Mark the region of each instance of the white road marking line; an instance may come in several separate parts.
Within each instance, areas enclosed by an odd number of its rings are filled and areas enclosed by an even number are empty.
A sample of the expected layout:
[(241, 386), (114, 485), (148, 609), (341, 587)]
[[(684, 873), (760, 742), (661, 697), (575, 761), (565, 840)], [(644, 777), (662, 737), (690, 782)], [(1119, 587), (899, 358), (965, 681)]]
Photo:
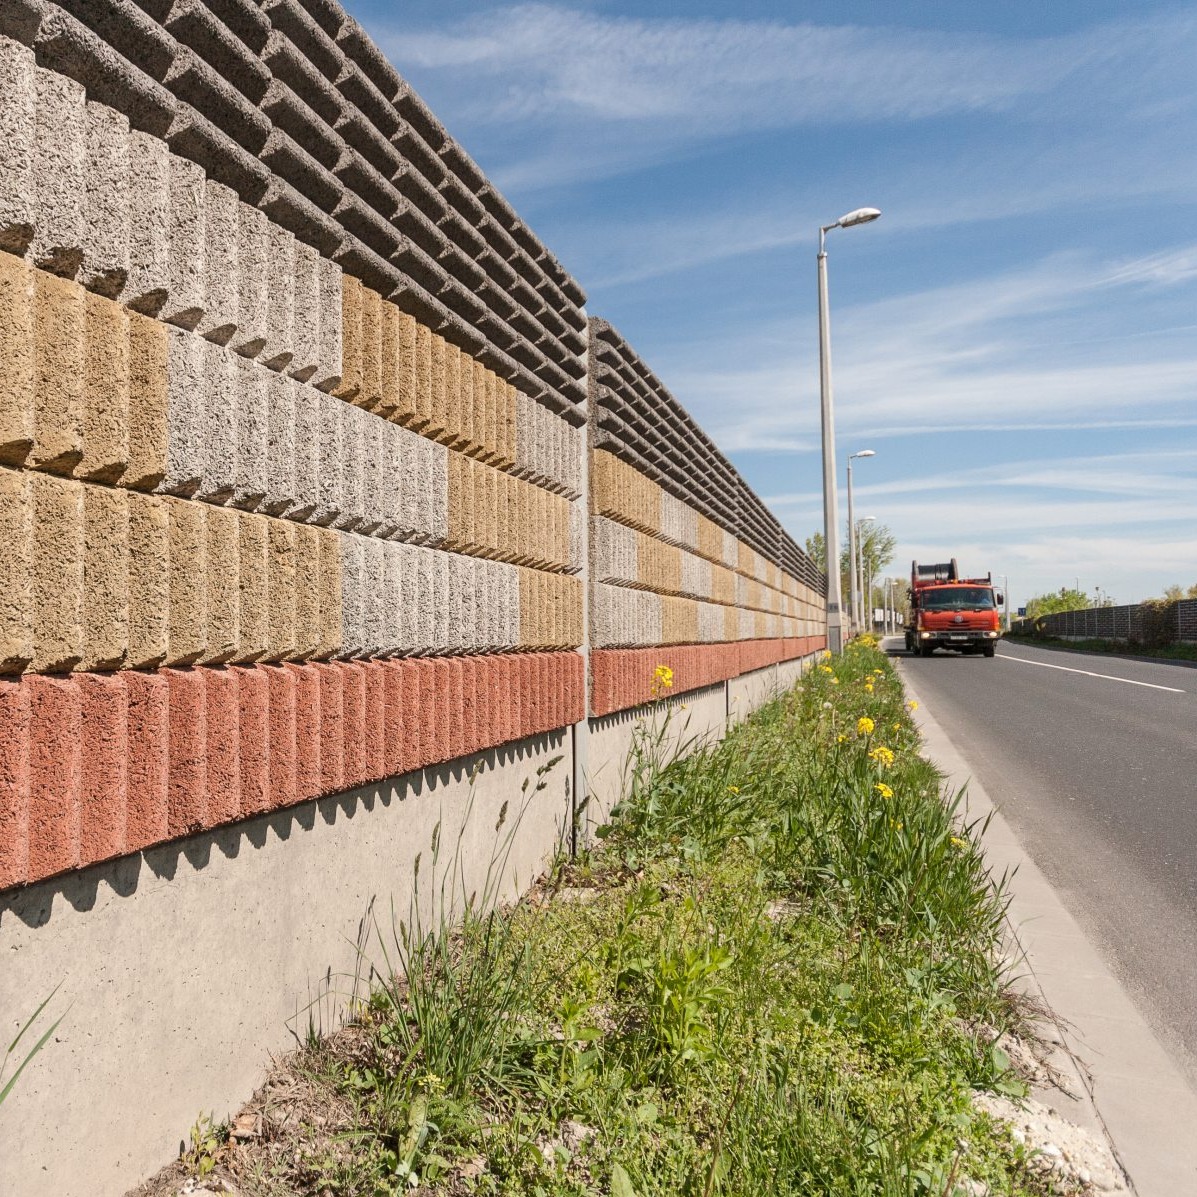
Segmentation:
[(1007, 655), (1003, 653), (998, 655), (1000, 659), (1008, 661), (1070, 672), (1101, 679), (1118, 681), (1123, 683), (1175, 693), (1187, 693), (1185, 690), (1108, 675), (1041, 662), (1026, 659)]

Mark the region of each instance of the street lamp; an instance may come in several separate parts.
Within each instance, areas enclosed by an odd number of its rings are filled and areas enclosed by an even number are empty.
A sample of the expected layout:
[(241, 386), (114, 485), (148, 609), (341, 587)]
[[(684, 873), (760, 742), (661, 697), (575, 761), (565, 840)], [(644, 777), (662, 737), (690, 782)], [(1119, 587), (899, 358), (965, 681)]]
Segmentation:
[(866, 580), (865, 576), (863, 543), (864, 535), (860, 525), (877, 520), (875, 515), (870, 515), (861, 518), (855, 530), (856, 536), (856, 547), (858, 556), (857, 567), (857, 574), (860, 584), (858, 624), (862, 629), (866, 621), (865, 616), (865, 589), (867, 583), (869, 598), (869, 622), (871, 626), (871, 579)]
[(1008, 576), (1004, 574), (998, 575), (1002, 580), (1003, 584), (1002, 596), (1003, 595), (1004, 618), (1003, 622), (1005, 631), (1010, 631), (1009, 599)]
[(858, 629), (861, 622), (856, 558), (855, 529), (853, 511), (852, 460), (875, 456), (875, 451), (867, 449), (849, 455), (847, 466), (847, 480), (849, 539), (850, 586), (849, 602), (851, 623)]
[(830, 341), (826, 266), (825, 234), (835, 228), (846, 228), (869, 222), (880, 216), (879, 209), (861, 208), (846, 214), (831, 224), (820, 227), (818, 261), (819, 353), (820, 367), (824, 525), (824, 542), (827, 570), (827, 621), (828, 647), (834, 654), (842, 651), (843, 643), (838, 544), (838, 519), (834, 441), (833, 398), (831, 376)]

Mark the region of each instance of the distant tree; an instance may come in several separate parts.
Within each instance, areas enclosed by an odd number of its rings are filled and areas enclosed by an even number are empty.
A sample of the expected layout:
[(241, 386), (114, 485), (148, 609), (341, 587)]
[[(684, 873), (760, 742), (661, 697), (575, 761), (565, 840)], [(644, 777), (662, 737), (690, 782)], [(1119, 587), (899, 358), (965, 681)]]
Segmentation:
[(1166, 587), (1160, 600), (1146, 599), (1142, 601), (1162, 601), (1168, 603), (1189, 599), (1197, 599), (1197, 584), (1193, 584), (1186, 589), (1176, 583)]
[(1087, 609), (1092, 605), (1088, 595), (1082, 591), (1076, 589), (1061, 587), (1058, 593), (1054, 593), (1035, 596), (1028, 600), (1026, 607), (1027, 617), (1032, 618), (1061, 612)]
[[(861, 560), (866, 578), (874, 578), (879, 585), (882, 571), (892, 560), (896, 546), (896, 537), (886, 525), (875, 523), (861, 524)], [(815, 532), (805, 540), (804, 547), (813, 564), (822, 571), (826, 573), (826, 550), (824, 537), (821, 532)], [(847, 527), (845, 529), (840, 556), (840, 568), (842, 589), (846, 596), (850, 575)], [(861, 579), (862, 587), (866, 579)]]

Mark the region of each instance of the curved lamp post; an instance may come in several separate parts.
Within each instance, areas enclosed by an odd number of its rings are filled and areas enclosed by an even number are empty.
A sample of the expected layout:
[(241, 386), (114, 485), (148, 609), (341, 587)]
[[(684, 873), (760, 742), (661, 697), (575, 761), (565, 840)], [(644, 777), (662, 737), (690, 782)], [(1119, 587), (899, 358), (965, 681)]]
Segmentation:
[(875, 220), (881, 215), (876, 208), (861, 208), (846, 214), (831, 224), (820, 227), (818, 262), (818, 282), (820, 382), (822, 430), (824, 537), (827, 571), (827, 616), (828, 648), (837, 655), (843, 648), (842, 599), (839, 572), (838, 521), (834, 443), (834, 426), (826, 263), (825, 234), (832, 229), (852, 227)]

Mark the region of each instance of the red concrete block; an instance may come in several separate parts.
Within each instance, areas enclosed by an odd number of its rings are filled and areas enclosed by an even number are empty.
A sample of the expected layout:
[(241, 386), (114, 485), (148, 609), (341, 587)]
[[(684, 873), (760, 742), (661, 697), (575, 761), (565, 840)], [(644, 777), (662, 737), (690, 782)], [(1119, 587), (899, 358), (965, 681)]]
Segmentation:
[(169, 690), (167, 678), (160, 673), (131, 671), (124, 675), (127, 695), (127, 742), (128, 746), (125, 851), (134, 852), (166, 840), (168, 834), (169, 723)]
[(197, 671), (203, 679), (206, 697), (207, 767), (207, 806), (205, 814), (205, 826), (213, 827), (236, 820), (241, 813), (240, 708), (238, 689), (239, 672), (222, 667), (206, 667)]
[(424, 767), (431, 759), (435, 739), (433, 731), (433, 699), (434, 673), (432, 661), (425, 659), (406, 659), (403, 664), (401, 767), (397, 772), (408, 772)]
[(168, 833), (172, 838), (200, 831), (206, 826), (207, 762), (206, 751), (206, 694), (201, 670), (192, 668), (172, 669), (160, 671), (167, 679), (169, 702), (168, 748)]
[(29, 779), (29, 734), (30, 716), (29, 689), (22, 680), (0, 679), (0, 890), (23, 883), (27, 878), (28, 856)]
[(276, 674), (289, 681), (288, 676), (280, 668), (261, 666), (238, 666), (229, 671), (236, 676), (236, 688), (239, 755), (239, 793), (240, 813), (244, 817), (260, 814), (280, 804), (278, 795), (272, 791), (273, 783), (270, 773), (270, 757), (273, 744), (271, 677)]
[(294, 755), (295, 767), (295, 800), (301, 802), (317, 797), (321, 791), (322, 760), (321, 755), (321, 726), (322, 720), (320, 676), (315, 665), (300, 665), (288, 663), (282, 667), (292, 676), (294, 683), (295, 741)]
[(35, 881), (75, 867), (79, 863), (81, 709), (80, 690), (73, 680), (31, 675), (24, 680), (30, 692), (28, 863), (28, 880)]
[(344, 715), (344, 683), (342, 671), (333, 663), (319, 663), (311, 666), (319, 676), (320, 712), (319, 742), (320, 746), (320, 794), (332, 794), (344, 789), (344, 750), (345, 738)]
[(496, 658), (492, 656), (481, 656), (476, 659), (475, 675), (476, 695), (476, 722), (478, 746), (479, 751), (494, 747), (501, 742), (498, 721), (501, 713), (496, 703), (497, 685), (495, 677), (496, 669)]
[(496, 699), (500, 705), (500, 714), (497, 725), (501, 738), (500, 743), (508, 743), (518, 738), (521, 716), (519, 704), (519, 695), (516, 674), (516, 658), (514, 654), (503, 654), (497, 661), (499, 667), (495, 672)]
[(365, 672), (366, 666), (358, 662), (339, 662), (332, 665), (341, 674), (343, 746), (342, 788), (349, 788), (364, 784), (367, 779), (365, 740), (366, 696)]
[(388, 775), (387, 760), (387, 701), (386, 692), (389, 662), (377, 661), (365, 667), (365, 746), (366, 780), (373, 781), (380, 780)]
[(86, 865), (117, 856), (125, 851), (127, 768), (128, 758), (128, 701), (124, 678), (119, 674), (80, 673), (74, 677), (80, 691), (81, 715), (80, 865)]
[(543, 730), (546, 716), (546, 697), (542, 679), (543, 653), (530, 653), (524, 655), (524, 668), (522, 686), (522, 692), (529, 710), (530, 717), (525, 719), (525, 735), (535, 735)]
[[(439, 763), (452, 759), (450, 748), (452, 733), (450, 722), (452, 718), (452, 666), (446, 657), (431, 660), (432, 672), (431, 694), (424, 693), (422, 716), (427, 759), (429, 764)], [(427, 734), (431, 729), (431, 737)]]
[(384, 776), (394, 776), (407, 771), (408, 755), (405, 742), (407, 727), (404, 709), (405, 693), (410, 684), (408, 674), (411, 662), (404, 660), (391, 660), (383, 663), (382, 675), (384, 686)]
[(464, 756), (473, 754), (479, 750), (480, 717), (480, 706), (478, 694), (479, 658), (475, 656), (459, 657), (460, 673), (461, 697), (460, 705), (461, 715), (460, 737), (457, 754)]
[(268, 696), (267, 716), (269, 727), (266, 758), (266, 810), (277, 810), (283, 807), (291, 807), (314, 794), (320, 770), (320, 757), (313, 755), (318, 752), (318, 738), (309, 731), (305, 759), (309, 763), (300, 774), (299, 745), (299, 725), (303, 718), (305, 728), (309, 728), (312, 720), (311, 703), (316, 702), (315, 722), (320, 721), (320, 705), (311, 693), (314, 686), (299, 687), (299, 677), (309, 675), (306, 666), (264, 666)]

